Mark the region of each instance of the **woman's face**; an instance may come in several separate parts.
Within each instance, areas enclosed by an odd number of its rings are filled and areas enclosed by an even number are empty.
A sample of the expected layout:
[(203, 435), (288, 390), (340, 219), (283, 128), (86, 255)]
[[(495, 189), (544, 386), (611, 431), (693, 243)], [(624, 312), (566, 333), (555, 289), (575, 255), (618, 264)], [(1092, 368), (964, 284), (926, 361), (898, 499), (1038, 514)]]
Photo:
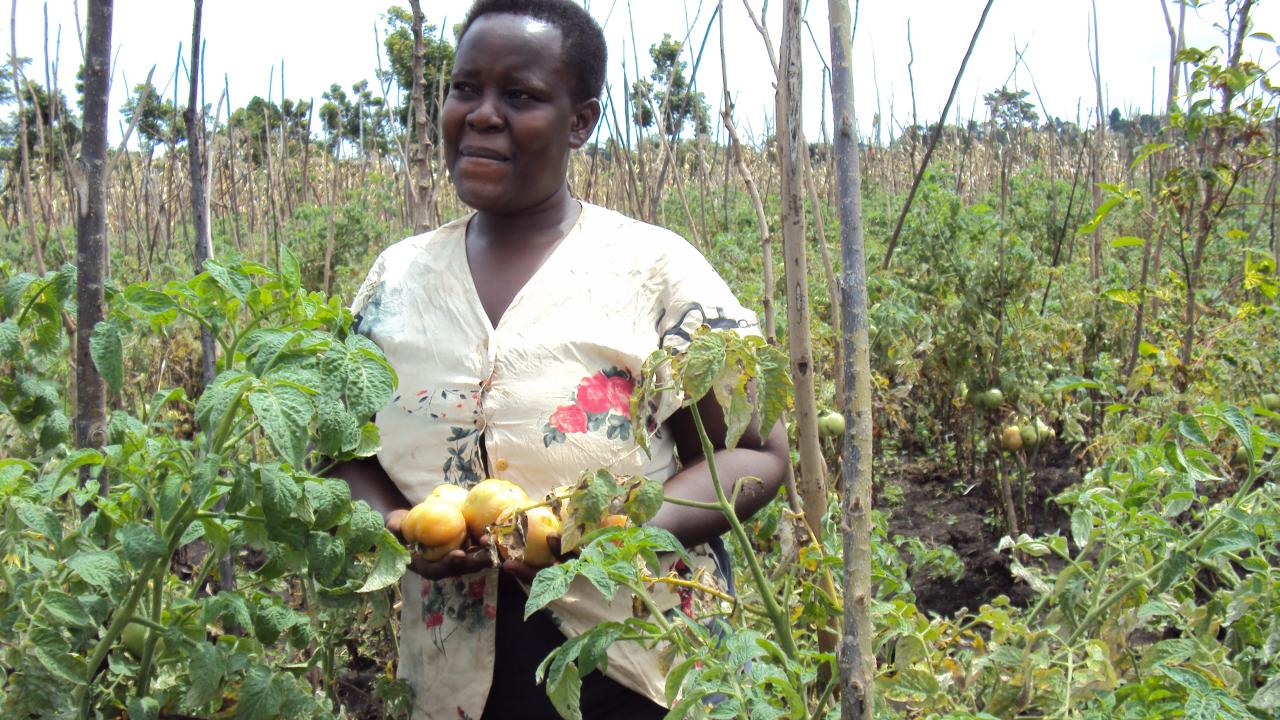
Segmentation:
[(586, 142), (599, 115), (599, 102), (574, 103), (570, 92), (574, 78), (563, 62), (561, 33), (555, 26), (529, 17), (496, 12), (478, 18), (464, 36), (456, 53), (450, 88), (441, 117), (446, 162), (460, 200), (477, 210), (508, 215), (535, 209), (564, 189), (569, 152)]

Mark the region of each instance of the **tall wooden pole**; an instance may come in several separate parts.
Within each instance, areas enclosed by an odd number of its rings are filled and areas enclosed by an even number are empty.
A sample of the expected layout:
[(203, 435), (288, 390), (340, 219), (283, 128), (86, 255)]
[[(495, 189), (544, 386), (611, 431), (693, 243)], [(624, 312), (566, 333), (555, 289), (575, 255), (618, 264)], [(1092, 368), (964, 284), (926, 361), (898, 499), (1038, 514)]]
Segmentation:
[(429, 217), (431, 167), (430, 169), (431, 143), (425, 101), (424, 48), (423, 27), (425, 19), (419, 0), (410, 0), (412, 15), (413, 53), (411, 97), (411, 114), (413, 119), (411, 131), (413, 180), (410, 185), (411, 195), (411, 217), (414, 234), (426, 232), (431, 224)]
[(802, 140), (801, 91), (801, 0), (785, 0), (783, 33), (778, 78), (777, 105), (777, 131), (782, 197), (782, 230), (784, 250), (784, 276), (786, 289), (789, 351), (794, 382), (796, 421), (800, 459), (800, 490), (806, 522), (814, 533), (820, 533), (827, 506), (825, 470), (817, 432), (815, 388), (810, 317), (805, 239), (805, 215), (802, 153), (808, 152)]
[(847, 422), (841, 461), (842, 488), (840, 525), (843, 539), (844, 627), (837, 657), (841, 680), (841, 715), (843, 720), (872, 720), (875, 659), (872, 650), (870, 559), (872, 466), (872, 422), (868, 322), (868, 302), (861, 211), (861, 185), (851, 64), (852, 33), (848, 0), (830, 0), (833, 116), (835, 124), (835, 150), (842, 257), (841, 310), (845, 354), (843, 407)]
[[(203, 107), (199, 100), (201, 45), (202, 0), (193, 0), (194, 9), (190, 64), (190, 81), (188, 105), (184, 113), (188, 142), (188, 166), (191, 189), (190, 198), (195, 241), (194, 255), (195, 273), (203, 272), (205, 262), (213, 257), (209, 225), (209, 203), (206, 176), (203, 130)], [(214, 378), (216, 363), (216, 347), (214, 339), (208, 329), (201, 327), (202, 364), (202, 385), (208, 385)]]
[[(107, 259), (106, 194), (107, 170), (107, 123), (111, 52), (112, 0), (90, 0), (88, 16), (88, 39), (85, 53), (83, 132), (76, 182), (78, 201), (76, 262), (77, 273), (76, 396), (75, 440), (78, 447), (102, 447), (107, 439), (105, 409), (105, 386), (101, 375), (92, 358), (91, 339), (95, 326), (103, 320), (104, 286)], [(100, 474), (100, 493), (105, 496), (109, 489), (107, 473)], [(81, 483), (88, 481), (87, 473), (81, 473)]]

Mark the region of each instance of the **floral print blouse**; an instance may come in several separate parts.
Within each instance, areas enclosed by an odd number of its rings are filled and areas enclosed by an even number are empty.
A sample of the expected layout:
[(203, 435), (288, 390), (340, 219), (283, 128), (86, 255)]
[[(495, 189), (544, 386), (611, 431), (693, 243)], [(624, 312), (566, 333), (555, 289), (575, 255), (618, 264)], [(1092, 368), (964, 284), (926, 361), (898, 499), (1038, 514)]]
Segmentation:
[[(449, 482), (468, 487), (489, 475), (518, 483), (534, 498), (577, 479), (584, 470), (600, 468), (666, 480), (677, 468), (674, 442), (661, 424), (676, 406), (668, 402), (660, 412), (648, 457), (635, 445), (628, 400), (642, 363), (656, 347), (683, 349), (699, 325), (758, 333), (755, 315), (742, 307), (708, 262), (679, 235), (584, 202), (578, 222), (519, 292), (494, 328), (480, 303), (467, 260), (465, 238), (469, 216), (391, 246), (379, 256), (352, 304), (359, 330), (381, 347), (398, 375), (399, 387), (376, 418), (382, 440), (379, 462), (409, 501), (417, 504), (438, 484)], [(414, 719), (448, 720), (481, 716), (492, 678), (498, 570), (434, 583), (409, 572), (403, 582), (399, 673), (414, 687)], [(632, 611), (630, 597), (604, 598), (581, 578), (564, 598), (549, 606), (561, 630), (571, 636), (602, 621), (623, 619)], [(609, 650), (608, 676), (665, 706), (657, 650), (622, 642)], [(667, 606), (678, 607), (689, 601), (672, 593)], [(711, 565), (710, 553), (694, 554)]]

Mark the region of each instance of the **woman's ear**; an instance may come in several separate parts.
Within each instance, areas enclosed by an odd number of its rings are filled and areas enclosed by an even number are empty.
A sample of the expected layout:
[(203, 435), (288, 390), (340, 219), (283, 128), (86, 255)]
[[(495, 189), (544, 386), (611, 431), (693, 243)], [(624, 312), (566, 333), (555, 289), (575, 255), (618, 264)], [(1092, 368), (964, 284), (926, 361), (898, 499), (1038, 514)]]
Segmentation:
[(570, 130), (570, 145), (573, 149), (577, 149), (584, 145), (591, 136), (599, 120), (602, 110), (601, 104), (598, 99), (592, 98), (577, 105), (574, 112)]

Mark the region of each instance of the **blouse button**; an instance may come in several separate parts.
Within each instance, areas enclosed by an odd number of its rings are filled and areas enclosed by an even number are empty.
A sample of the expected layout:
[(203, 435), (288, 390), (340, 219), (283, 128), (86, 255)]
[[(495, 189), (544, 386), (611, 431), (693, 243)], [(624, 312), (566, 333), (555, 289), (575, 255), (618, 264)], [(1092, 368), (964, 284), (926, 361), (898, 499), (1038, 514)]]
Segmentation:
[(509, 468), (509, 463), (506, 459), (502, 458), (497, 458), (494, 463), (494, 467), (495, 471), (499, 473), (504, 472)]

